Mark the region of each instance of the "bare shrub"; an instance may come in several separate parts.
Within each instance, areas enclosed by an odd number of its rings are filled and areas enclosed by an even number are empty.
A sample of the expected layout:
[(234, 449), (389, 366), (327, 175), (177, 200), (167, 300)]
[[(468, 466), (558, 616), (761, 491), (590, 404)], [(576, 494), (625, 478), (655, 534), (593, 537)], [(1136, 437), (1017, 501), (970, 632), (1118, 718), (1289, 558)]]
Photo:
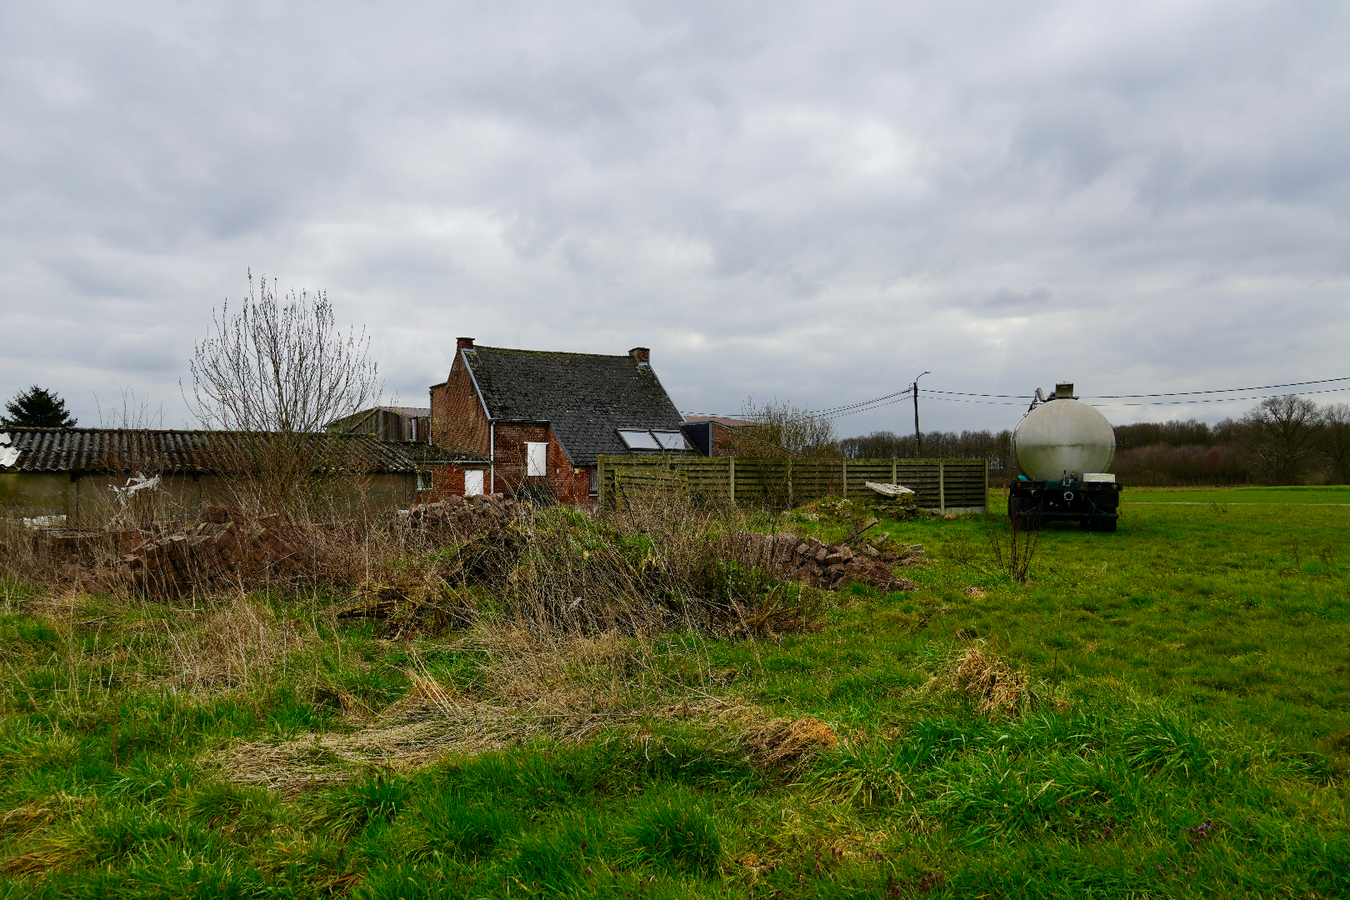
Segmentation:
[(333, 308), (324, 292), (294, 292), (278, 298), (275, 278), (270, 287), (264, 275), (256, 292), (250, 270), (248, 293), (232, 316), (227, 302), (219, 315), (213, 314), (213, 332), (195, 348), (191, 364), (193, 413), (205, 427), (234, 433), (235, 438), (221, 445), (231, 451), (223, 461), (239, 489), (238, 502), (247, 507), (255, 503), (265, 511), (303, 508), (321, 492), (323, 473), (352, 468), (343, 451), (351, 444), (324, 432), (327, 425), (374, 401), (382, 391), (376, 364), (368, 358), (369, 339), (364, 331), (345, 333), (336, 328)]
[(841, 455), (832, 419), (814, 414), (807, 410), (793, 406), (789, 402), (774, 400), (757, 403), (752, 395), (744, 401), (741, 417), (755, 424), (740, 429), (738, 433), (750, 447), (758, 446), (749, 455), (763, 455), (766, 448), (774, 448), (793, 456), (834, 458)]
[(1018, 515), (1007, 516), (1006, 520), (1009, 526), (1006, 536), (999, 525), (1006, 519), (987, 514), (983, 519), (987, 539), (997, 570), (1007, 574), (1015, 583), (1024, 584), (1030, 579), (1031, 565), (1039, 545), (1040, 532), (1026, 517)]

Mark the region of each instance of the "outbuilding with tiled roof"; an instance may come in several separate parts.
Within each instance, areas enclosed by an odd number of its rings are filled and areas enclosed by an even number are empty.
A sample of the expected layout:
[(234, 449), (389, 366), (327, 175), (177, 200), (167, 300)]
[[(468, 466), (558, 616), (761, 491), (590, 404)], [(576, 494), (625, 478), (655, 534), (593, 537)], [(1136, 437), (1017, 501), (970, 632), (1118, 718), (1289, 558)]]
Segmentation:
[[(71, 428), (67, 429), (10, 428), (0, 430), (0, 513), (28, 518), (63, 516), (68, 525), (99, 526), (117, 514), (129, 489), (144, 483), (147, 489), (134, 491), (141, 501), (151, 496), (166, 515), (193, 515), (206, 504), (231, 502), (233, 471), (272, 436), (263, 433), (181, 430)], [(322, 459), (320, 475), (344, 486), (338, 491), (344, 504), (365, 507), (403, 507), (416, 500), (419, 464), (398, 445), (363, 435), (313, 435), (300, 436), (304, 440), (329, 442), (316, 459)]]

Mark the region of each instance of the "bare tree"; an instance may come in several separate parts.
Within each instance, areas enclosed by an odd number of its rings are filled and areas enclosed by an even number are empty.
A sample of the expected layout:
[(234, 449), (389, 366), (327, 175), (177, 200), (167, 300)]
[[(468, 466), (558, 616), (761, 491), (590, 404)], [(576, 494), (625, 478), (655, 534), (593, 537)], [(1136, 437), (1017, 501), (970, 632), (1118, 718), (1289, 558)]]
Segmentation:
[(1268, 479), (1275, 484), (1297, 484), (1304, 464), (1314, 451), (1321, 421), (1321, 414), (1316, 403), (1298, 395), (1290, 394), (1266, 399), (1241, 420), (1248, 430), (1252, 450), (1259, 459)]
[(344, 332), (336, 327), (333, 309), (325, 292), (291, 291), (279, 299), (275, 279), (270, 286), (265, 276), (259, 280), (256, 294), (250, 269), (248, 294), (233, 315), (227, 300), (219, 315), (213, 314), (213, 330), (203, 342), (195, 345), (191, 367), (193, 393), (188, 405), (203, 427), (239, 433), (243, 438), (222, 443), (222, 447), (242, 448), (242, 457), (231, 461), (241, 474), (252, 474), (258, 497), (268, 506), (289, 506), (309, 493), (299, 489), (319, 471), (330, 471), (340, 462), (332, 458), (343, 442), (323, 434), (326, 425), (375, 401), (383, 393), (376, 363), (368, 359), (369, 339), (364, 330)]
[(757, 406), (752, 395), (745, 401), (741, 417), (756, 424), (743, 430), (750, 438), (768, 447), (779, 448), (792, 455), (807, 457), (838, 457), (840, 453), (832, 419), (814, 415), (806, 410), (795, 407), (784, 401), (772, 400)]
[(1341, 403), (1327, 405), (1322, 412), (1322, 428), (1319, 437), (1319, 448), (1326, 457), (1331, 466), (1331, 473), (1334, 483), (1343, 484), (1350, 483), (1350, 404)]
[(250, 270), (248, 294), (232, 317), (227, 300), (219, 317), (213, 314), (213, 334), (195, 347), (191, 370), (193, 381), (193, 413), (205, 427), (225, 430), (290, 433), (319, 432), (330, 422), (360, 409), (380, 396), (382, 389), (375, 363), (368, 358), (369, 340), (364, 329), (358, 334), (338, 331), (326, 292), (290, 292), (278, 301), (275, 278), (270, 288), (264, 275), (256, 295)]

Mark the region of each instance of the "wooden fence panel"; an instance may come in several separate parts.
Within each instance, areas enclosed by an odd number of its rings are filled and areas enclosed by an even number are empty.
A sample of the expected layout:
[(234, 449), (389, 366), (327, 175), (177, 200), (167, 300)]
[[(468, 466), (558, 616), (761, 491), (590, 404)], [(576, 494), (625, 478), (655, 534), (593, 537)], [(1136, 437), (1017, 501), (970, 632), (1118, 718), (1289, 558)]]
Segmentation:
[(744, 505), (786, 507), (828, 496), (866, 496), (866, 482), (898, 483), (915, 490), (917, 506), (951, 512), (986, 512), (989, 468), (985, 459), (860, 459), (840, 460), (642, 455), (601, 456), (599, 462), (600, 502), (610, 507), (621, 501), (623, 493), (641, 489), (644, 484), (671, 484), (673, 478), (690, 493)]

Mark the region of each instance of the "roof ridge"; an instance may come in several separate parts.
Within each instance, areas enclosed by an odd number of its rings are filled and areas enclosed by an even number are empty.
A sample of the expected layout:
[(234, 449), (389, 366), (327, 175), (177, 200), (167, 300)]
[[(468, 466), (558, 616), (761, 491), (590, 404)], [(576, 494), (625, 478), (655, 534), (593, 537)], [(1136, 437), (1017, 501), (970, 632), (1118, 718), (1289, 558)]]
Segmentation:
[(543, 356), (581, 356), (611, 359), (632, 359), (628, 352), (613, 354), (597, 353), (574, 351), (536, 350), (517, 348), (496, 347), (477, 345), (474, 348), (466, 348), (471, 351), (486, 350), (492, 350)]

